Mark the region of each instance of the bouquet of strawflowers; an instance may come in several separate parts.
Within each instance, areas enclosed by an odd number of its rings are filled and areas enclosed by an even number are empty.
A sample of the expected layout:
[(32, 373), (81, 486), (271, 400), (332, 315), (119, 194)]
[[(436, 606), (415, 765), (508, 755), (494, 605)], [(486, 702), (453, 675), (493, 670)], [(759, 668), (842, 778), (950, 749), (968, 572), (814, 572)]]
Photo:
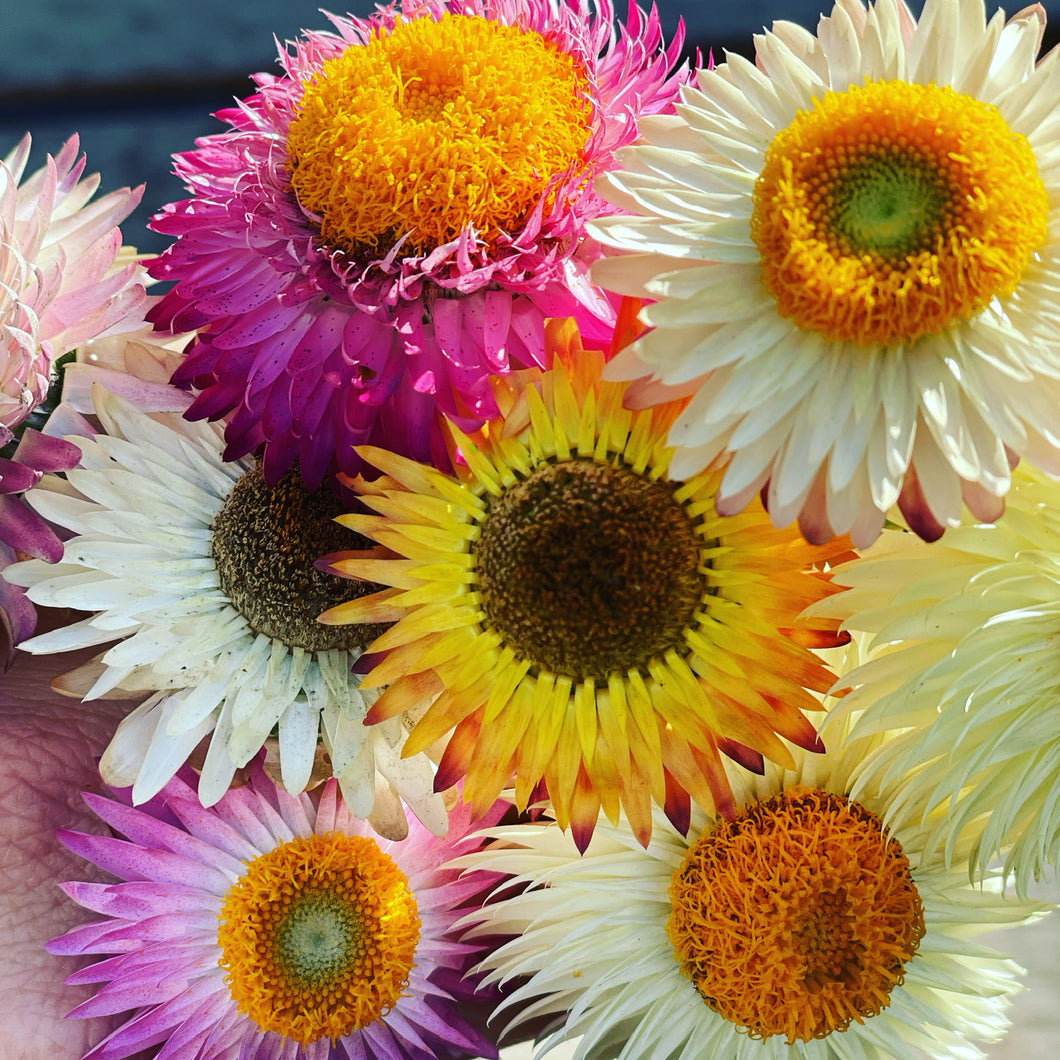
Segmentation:
[[(162, 208), (150, 224), (173, 242), (153, 260), (123, 248), (119, 229), (141, 192), (96, 193), (75, 139), (28, 176), (29, 137), (0, 164), (0, 647), (16, 734), (39, 697), (88, 740), (59, 800), (66, 825), (42, 847), (67, 903), (47, 957), (11, 950), (88, 1031), (63, 1037), (59, 1060), (418, 1060), (498, 1056), (498, 1044), (525, 1038), (593, 1060), (976, 1058), (1004, 1033), (1023, 970), (974, 936), (1048, 914), (1027, 889), (1060, 861), (1060, 298), (1060, 53), (1040, 58), (1042, 8), (986, 19), (982, 0), (927, 0), (919, 22), (901, 0), (839, 0), (813, 32), (784, 21), (754, 39), (756, 60), (683, 61), (652, 8), (617, 18), (606, 0), (407, 0), (281, 45), (278, 66), (175, 163), (190, 197)], [(35, 809), (40, 786), (14, 783), (0, 797)], [(71, 736), (53, 723), (48, 753)]]

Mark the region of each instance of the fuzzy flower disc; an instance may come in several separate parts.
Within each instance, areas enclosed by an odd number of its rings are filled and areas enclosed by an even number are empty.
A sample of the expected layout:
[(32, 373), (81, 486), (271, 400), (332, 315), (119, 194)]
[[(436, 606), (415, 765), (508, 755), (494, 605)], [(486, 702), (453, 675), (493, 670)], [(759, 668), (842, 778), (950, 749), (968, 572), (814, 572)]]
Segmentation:
[(777, 300), (779, 314), (834, 341), (887, 346), (907, 344), (969, 317), (1015, 290), (1032, 255), (1046, 238), (1049, 200), (1027, 137), (1013, 132), (995, 107), (942, 86), (891, 81), (870, 83), (819, 99), (773, 139), (755, 188), (751, 233), (762, 257), (763, 282)]
[(690, 979), (703, 999), (713, 1010), (759, 1039), (783, 1034), (789, 1044), (824, 1037), (877, 1014), (890, 1003), (891, 989), (904, 980), (904, 968), (915, 954), (924, 933), (923, 907), (898, 840), (888, 839), (878, 818), (858, 804), (820, 789), (791, 789), (744, 808), (733, 821), (720, 821), (690, 847), (669, 888), (673, 909), (666, 929), (683, 974)]
[(547, 791), (562, 827), (571, 826), (580, 845), (587, 843), (601, 807), (613, 820), (622, 808), (645, 843), (650, 835), (652, 799), (680, 822), (686, 818), (690, 796), (726, 811), (732, 806), (722, 755), (759, 770), (763, 755), (788, 764), (789, 742), (817, 750), (816, 732), (803, 712), (818, 710), (829, 672), (809, 647), (835, 644), (836, 626), (799, 620), (806, 605), (834, 592), (825, 568), (850, 549), (842, 540), (823, 548), (806, 544), (791, 530), (775, 530), (761, 508), (731, 519), (716, 514), (717, 471), (680, 480), (670, 476), (665, 431), (678, 409), (633, 413), (622, 407), (624, 387), (600, 382), (603, 358), (582, 348), (571, 322), (555, 322), (549, 330), (553, 369), (501, 395), (506, 413), (475, 438), (452, 430), (466, 467), (456, 479), (383, 450), (365, 449), (364, 456), (385, 474), (375, 482), (355, 482), (374, 515), (348, 514), (339, 521), (385, 547), (393, 558), (349, 551), (325, 558), (326, 569), (390, 587), (340, 605), (320, 617), (329, 624), (395, 621), (368, 649), (382, 656), (364, 685), (386, 687), (368, 715), (370, 724), (398, 716), (425, 691), (439, 692), (405, 745), (409, 754), (451, 732), (435, 783), (445, 787), (465, 777), (464, 797), (474, 808), (488, 807), (513, 775), (520, 807)]
[(305, 1044), (326, 1037), (336, 1039), (363, 1028), (391, 1010), (406, 988), (420, 935), (420, 917), (406, 876), (372, 838), (330, 834), (293, 839), (256, 858), (224, 898), (218, 938), (227, 983), (240, 1010), (262, 1027)]
[(308, 651), (358, 650), (380, 631), (353, 626), (335, 632), (314, 621), (320, 610), (338, 603), (348, 597), (348, 586), (316, 569), (313, 562), (321, 555), (349, 543), (349, 534), (333, 521), (343, 508), (337, 496), (327, 488), (308, 492), (296, 470), (289, 471), (270, 489), (259, 467), (251, 468), (237, 480), (213, 520), (211, 546), (221, 588), (252, 631)]
[(307, 87), (287, 139), (294, 189), (303, 208), (321, 217), (321, 236), (333, 246), (387, 251), (407, 235), (406, 246), (423, 253), (452, 240), (469, 224), (486, 240), (520, 229), (558, 175), (581, 164), (591, 121), (587, 82), (574, 57), (535, 32), (476, 17), (446, 14), (436, 21), (425, 19), (399, 22), (389, 33), (383, 28), (362, 48), (351, 48), (324, 64), (324, 69)]
[[(613, 465), (584, 459), (545, 463), (492, 502), (475, 545), (477, 585), (486, 621), (522, 657), (538, 660), (538, 667), (570, 675), (574, 681), (637, 668), (647, 674), (650, 661), (679, 641), (709, 592), (701, 517), (690, 517), (669, 482), (653, 480), (620, 463)], [(615, 555), (621, 555), (622, 565), (616, 570)]]

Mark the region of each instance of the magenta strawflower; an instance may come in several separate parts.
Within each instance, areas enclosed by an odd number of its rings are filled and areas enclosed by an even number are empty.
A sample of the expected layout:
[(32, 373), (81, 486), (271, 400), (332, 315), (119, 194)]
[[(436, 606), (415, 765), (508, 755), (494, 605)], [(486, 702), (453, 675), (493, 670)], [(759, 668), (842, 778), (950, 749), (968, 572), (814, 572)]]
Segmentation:
[[(97, 174), (82, 179), (86, 161), (75, 135), (41, 168), (22, 180), (30, 150), (29, 134), (0, 163), (0, 571), (9, 565), (20, 551), (53, 562), (62, 555), (62, 544), (48, 523), (22, 503), (22, 495), (46, 473), (69, 469), (80, 459), (76, 446), (39, 432), (29, 418), (47, 397), (56, 359), (87, 340), (141, 323), (145, 297), (141, 268), (134, 260), (118, 263), (122, 237), (118, 226), (138, 204), (143, 189), (120, 189), (90, 203), (101, 181)], [(10, 663), (13, 646), (33, 632), (36, 613), (22, 592), (0, 578), (0, 664)]]
[[(419, 1060), (497, 1055), (495, 1048), (462, 1015), (475, 993), (473, 982), (463, 977), (483, 947), (459, 941), (454, 925), (500, 877), (488, 872), (464, 873), (441, 867), (451, 858), (480, 848), (464, 809), (453, 810), (448, 838), (436, 838), (411, 817), (409, 837), (399, 843), (380, 839), (346, 808), (332, 779), (315, 799), (285, 793), (255, 764), (246, 787), (232, 789), (211, 809), (202, 808), (193, 789), (178, 776), (151, 802), (135, 809), (118, 800), (85, 793), (87, 803), (123, 839), (65, 831), (58, 835), (69, 849), (123, 880), (115, 884), (67, 883), (62, 888), (79, 904), (103, 916), (47, 944), (53, 954), (111, 954), (70, 977), (68, 983), (101, 983), (98, 993), (68, 1014), (75, 1018), (130, 1012), (130, 1019), (86, 1054), (84, 1060), (118, 1060), (165, 1042), (157, 1055), (168, 1060)], [(503, 807), (499, 804), (483, 823), (496, 823)]]
[(157, 278), (177, 282), (152, 316), (159, 329), (200, 330), (173, 380), (201, 390), (188, 416), (213, 419), (232, 414), (226, 429), (229, 459), (264, 445), (265, 476), (274, 482), (296, 459), (310, 489), (332, 468), (353, 474), (361, 464), (352, 446), (371, 442), (444, 467), (449, 462), (439, 427), (439, 410), (471, 430), (498, 412), (486, 377), (542, 363), (544, 318), (575, 315), (587, 341), (606, 342), (614, 306), (587, 278), (596, 245), (582, 242), (584, 223), (605, 209), (592, 180), (613, 165), (614, 150), (635, 140), (642, 116), (671, 111), (684, 74), (673, 73), (683, 35), (664, 48), (658, 16), (631, 6), (627, 24), (615, 30), (610, 0), (540, 0), (410, 0), (382, 8), (370, 19), (332, 17), (336, 32), (311, 32), (281, 51), (282, 76), (256, 75), (257, 93), (219, 115), (232, 129), (200, 140), (197, 149), (177, 157), (177, 171), (195, 197), (169, 206), (153, 222), (154, 229), (178, 238), (152, 269)]

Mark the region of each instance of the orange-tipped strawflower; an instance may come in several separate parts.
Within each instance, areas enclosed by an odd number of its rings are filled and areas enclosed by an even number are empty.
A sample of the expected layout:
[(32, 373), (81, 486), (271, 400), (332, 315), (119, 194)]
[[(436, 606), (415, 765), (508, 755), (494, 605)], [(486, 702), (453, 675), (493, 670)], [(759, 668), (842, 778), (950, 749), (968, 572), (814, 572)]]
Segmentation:
[(681, 830), (687, 827), (690, 798), (725, 815), (733, 810), (723, 755), (758, 771), (765, 756), (785, 766), (793, 761), (786, 741), (816, 751), (820, 741), (803, 711), (821, 709), (817, 694), (831, 685), (830, 671), (810, 649), (837, 643), (835, 621), (799, 619), (805, 607), (834, 593), (827, 567), (850, 551), (848, 542), (810, 546), (793, 529), (776, 530), (758, 505), (731, 519), (717, 516), (714, 500), (721, 472), (712, 468), (681, 482), (667, 475), (671, 454), (664, 438), (681, 404), (637, 412), (623, 408), (624, 385), (601, 382), (603, 355), (584, 351), (573, 323), (552, 322), (547, 339), (552, 368), (497, 386), (502, 416), (473, 438), (449, 427), (460, 458), (456, 478), (371, 446), (361, 452), (383, 477), (353, 483), (374, 513), (342, 515), (339, 521), (380, 543), (382, 551), (336, 553), (321, 561), (328, 570), (389, 587), (333, 608), (320, 617), (326, 623), (394, 622), (369, 650), (385, 653), (362, 683), (387, 687), (366, 718), (370, 724), (396, 716), (430, 692), (439, 693), (405, 744), (408, 755), (451, 733), (436, 781), (443, 788), (464, 778), (464, 799), (481, 812), (513, 778), (519, 808), (548, 793), (560, 824), (585, 848), (601, 808), (613, 822), (623, 810), (641, 843), (651, 839), (653, 800)]

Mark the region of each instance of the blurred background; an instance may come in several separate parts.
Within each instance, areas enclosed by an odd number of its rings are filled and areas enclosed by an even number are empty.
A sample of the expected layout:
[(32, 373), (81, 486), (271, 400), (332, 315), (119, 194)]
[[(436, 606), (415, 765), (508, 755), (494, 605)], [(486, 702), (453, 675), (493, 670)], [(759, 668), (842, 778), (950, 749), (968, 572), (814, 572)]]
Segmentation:
[[(102, 190), (147, 182), (144, 204), (122, 228), (126, 241), (152, 253), (163, 249), (164, 240), (144, 227), (149, 216), (166, 203), (186, 196), (170, 172), (170, 154), (191, 148), (196, 137), (223, 129), (210, 114), (251, 91), (249, 73), (276, 70), (276, 42), (296, 38), (302, 28), (324, 29), (329, 25), (314, 0), (189, 0), (110, 0), (106, 5), (79, 0), (0, 0), (0, 158), (29, 130), (35, 139), (30, 168), (35, 169), (73, 133), (79, 132), (90, 170), (103, 173)], [(1055, 914), (1040, 926), (1000, 933), (992, 941), (1027, 967), (1030, 989), (1017, 997), (1013, 1009), (1014, 1030), (1004, 1042), (987, 1050), (991, 1060), (1048, 1060), (1060, 1054), (1060, 915)], [(698, 48), (721, 59), (726, 50), (752, 55), (752, 35), (776, 19), (790, 19), (813, 29), (825, 0), (742, 0), (738, 3), (709, 0), (660, 0), (658, 5), (668, 38), (683, 16), (690, 56)], [(1060, 0), (1044, 4), (1056, 27), (1047, 31), (1046, 49), (1060, 40)], [(334, 11), (368, 15), (375, 5), (359, 0), (351, 7), (334, 4)], [(1056, 901), (1060, 896), (1057, 884), (1042, 884), (1036, 894)], [(516, 1048), (510, 1057), (529, 1057), (533, 1050)], [(918, 14), (923, 0), (910, 0)]]

